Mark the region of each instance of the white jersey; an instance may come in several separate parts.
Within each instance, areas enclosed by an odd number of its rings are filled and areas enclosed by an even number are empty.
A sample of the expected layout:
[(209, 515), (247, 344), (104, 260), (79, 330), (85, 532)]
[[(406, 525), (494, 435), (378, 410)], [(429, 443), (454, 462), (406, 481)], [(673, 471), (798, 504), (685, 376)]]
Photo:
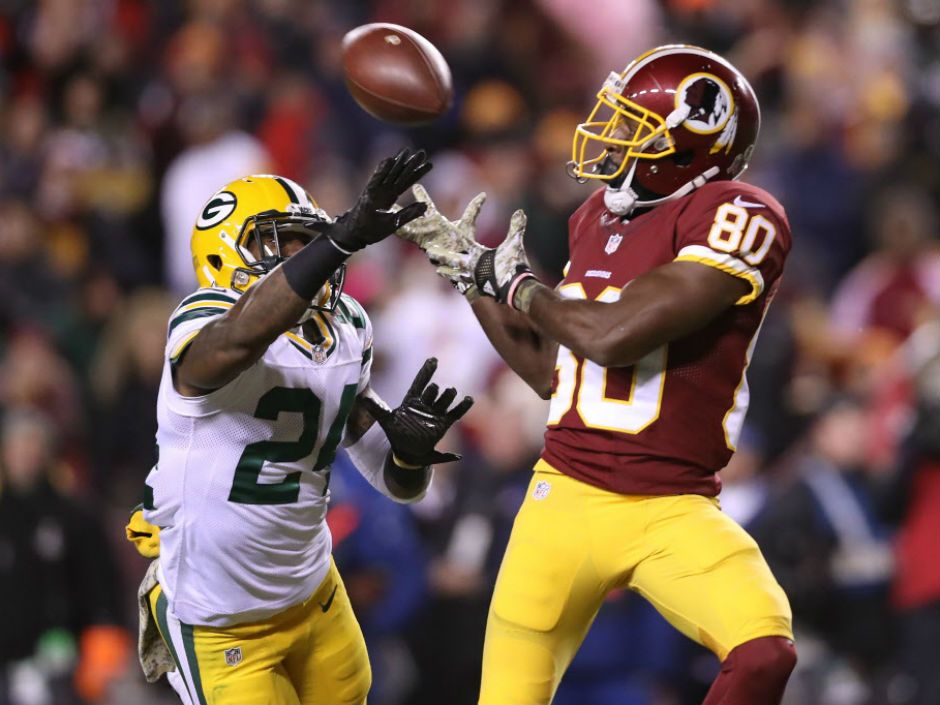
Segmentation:
[(158, 462), (146, 480), (153, 502), (145, 502), (145, 519), (160, 527), (160, 581), (172, 609), (182, 622), (197, 625), (222, 626), (264, 619), (304, 600), (312, 594), (328, 571), (332, 540), (324, 520), (328, 502), (329, 470), (356, 395), (367, 386), (371, 365), (371, 325), (362, 307), (345, 294), (333, 314), (317, 314), (312, 318), (324, 337), (318, 345), (305, 340), (299, 329), (281, 335), (256, 363), (223, 388), (196, 398), (183, 397), (173, 388), (171, 367), (202, 327), (231, 308), (240, 294), (230, 290), (203, 288), (183, 300), (170, 319), (165, 362), (158, 400)]

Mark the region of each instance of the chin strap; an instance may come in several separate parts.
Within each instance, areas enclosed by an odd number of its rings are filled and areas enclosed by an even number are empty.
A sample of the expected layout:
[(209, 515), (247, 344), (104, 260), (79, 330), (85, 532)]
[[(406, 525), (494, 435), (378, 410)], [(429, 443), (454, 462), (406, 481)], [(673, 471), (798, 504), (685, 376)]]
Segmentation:
[(634, 160), (629, 172), (619, 188), (608, 187), (605, 191), (604, 196), (605, 205), (609, 211), (620, 216), (627, 215), (636, 208), (652, 207), (684, 196), (703, 185), (719, 173), (720, 169), (713, 166), (685, 184), (671, 194), (657, 199), (643, 201), (639, 199), (638, 194), (629, 186), (632, 182), (638, 161)]

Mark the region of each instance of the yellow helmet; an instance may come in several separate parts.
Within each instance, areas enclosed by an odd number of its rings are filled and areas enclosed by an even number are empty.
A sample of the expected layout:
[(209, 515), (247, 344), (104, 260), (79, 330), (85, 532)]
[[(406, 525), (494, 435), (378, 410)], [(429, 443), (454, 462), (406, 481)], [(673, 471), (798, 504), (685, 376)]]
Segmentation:
[[(222, 287), (244, 292), (286, 258), (281, 253), (278, 231), (300, 230), (312, 238), (318, 235), (322, 226), (333, 221), (302, 187), (292, 180), (274, 175), (250, 175), (227, 184), (207, 201), (194, 226), (191, 238), (191, 249), (196, 276), (200, 287)], [(340, 296), (345, 269), (342, 265), (313, 301), (313, 307), (331, 310)], [(253, 239), (259, 256), (255, 256), (248, 247)]]

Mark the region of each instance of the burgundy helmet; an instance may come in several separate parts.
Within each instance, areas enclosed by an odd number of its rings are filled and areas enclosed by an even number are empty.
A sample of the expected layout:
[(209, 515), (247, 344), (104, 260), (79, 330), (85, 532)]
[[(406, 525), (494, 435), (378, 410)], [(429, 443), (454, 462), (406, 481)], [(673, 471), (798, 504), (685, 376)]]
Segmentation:
[(613, 212), (624, 216), (637, 207), (649, 207), (685, 195), (709, 180), (734, 180), (744, 172), (753, 151), (760, 125), (760, 111), (755, 93), (743, 75), (727, 61), (706, 49), (687, 45), (669, 45), (656, 48), (633, 60), (620, 75), (612, 72), (597, 95), (597, 104), (585, 122), (576, 127), (568, 173), (579, 180), (598, 179), (608, 184), (604, 203)]

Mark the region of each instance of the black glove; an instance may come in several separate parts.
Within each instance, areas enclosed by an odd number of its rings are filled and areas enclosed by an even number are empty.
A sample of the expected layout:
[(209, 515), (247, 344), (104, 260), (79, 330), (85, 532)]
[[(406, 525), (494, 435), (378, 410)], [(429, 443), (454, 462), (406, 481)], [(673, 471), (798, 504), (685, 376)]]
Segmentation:
[(423, 149), (413, 153), (407, 148), (402, 150), (394, 157), (383, 160), (376, 169), (355, 205), (323, 229), (324, 233), (343, 251), (350, 253), (382, 240), (392, 234), (403, 225), (423, 215), (427, 207), (426, 203), (416, 202), (395, 211), (390, 210), (401, 195), (431, 170), (432, 165)]
[(459, 460), (460, 454), (438, 452), (433, 448), (443, 437), (452, 424), (464, 415), (473, 404), (473, 399), (468, 395), (457, 405), (448, 410), (457, 393), (454, 388), (447, 388), (439, 397), (437, 384), (428, 384), (437, 367), (437, 358), (430, 358), (423, 365), (398, 408), (391, 410), (385, 409), (369, 396), (362, 399), (367, 411), (376, 419), (390, 441), (394, 455), (403, 462), (415, 466), (425, 466)]

